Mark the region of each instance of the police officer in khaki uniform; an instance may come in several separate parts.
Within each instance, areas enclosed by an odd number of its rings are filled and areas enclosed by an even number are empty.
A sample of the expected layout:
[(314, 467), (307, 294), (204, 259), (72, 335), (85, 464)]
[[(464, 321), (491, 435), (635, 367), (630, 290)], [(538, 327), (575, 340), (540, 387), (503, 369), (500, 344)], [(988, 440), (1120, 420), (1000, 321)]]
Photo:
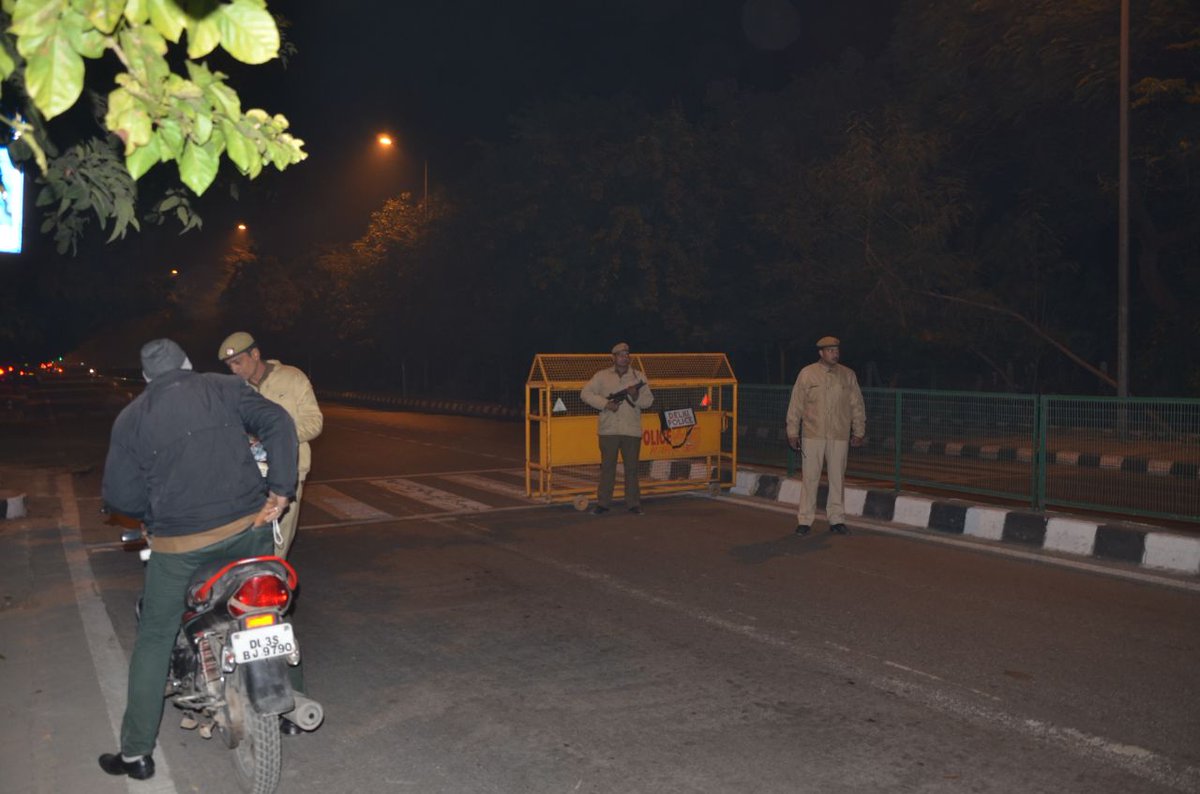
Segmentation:
[(323, 417), (309, 379), (301, 370), (274, 360), (264, 360), (255, 339), (248, 332), (240, 331), (229, 335), (221, 344), (218, 355), (234, 374), (239, 376), (265, 397), (283, 407), (294, 421), (299, 442), (298, 457), (298, 478), (295, 500), (279, 522), (280, 531), (275, 544), (275, 554), (285, 558), (294, 540), (305, 478), (311, 467), (311, 455), (310, 442), (322, 433)]
[(796, 379), (790, 398), (786, 420), (789, 446), (802, 453), (802, 482), (795, 534), (807, 535), (813, 523), (822, 468), (826, 469), (828, 484), (826, 512), (831, 532), (849, 534), (844, 521), (844, 478), (849, 446), (860, 447), (866, 434), (864, 401), (855, 373), (840, 363), (840, 342), (836, 337), (826, 336), (817, 341), (819, 360), (803, 368)]
[(598, 516), (610, 511), (615, 483), (618, 453), (624, 466), (624, 499), (629, 512), (638, 515), (642, 514), (640, 499), (639, 464), (642, 435), (641, 412), (653, 405), (653, 395), (644, 374), (630, 366), (630, 346), (622, 341), (611, 349), (613, 366), (597, 371), (581, 391), (582, 400), (598, 411), (598, 437), (601, 456), (601, 463), (597, 495), (598, 505), (592, 512)]

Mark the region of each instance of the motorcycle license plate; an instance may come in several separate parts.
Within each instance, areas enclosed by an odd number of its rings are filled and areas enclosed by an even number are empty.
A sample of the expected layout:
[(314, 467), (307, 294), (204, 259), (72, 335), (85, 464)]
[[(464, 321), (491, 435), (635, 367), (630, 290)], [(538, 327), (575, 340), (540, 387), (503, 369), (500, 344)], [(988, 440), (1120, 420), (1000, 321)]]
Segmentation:
[(241, 664), (287, 655), (298, 649), (290, 622), (277, 624), (233, 633), (229, 639), (236, 663)]

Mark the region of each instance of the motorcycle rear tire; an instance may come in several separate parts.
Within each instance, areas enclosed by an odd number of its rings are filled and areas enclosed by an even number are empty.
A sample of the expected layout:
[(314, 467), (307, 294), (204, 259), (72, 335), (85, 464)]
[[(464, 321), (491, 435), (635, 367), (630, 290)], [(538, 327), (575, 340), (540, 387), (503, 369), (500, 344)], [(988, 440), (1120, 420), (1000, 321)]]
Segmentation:
[(240, 788), (249, 794), (274, 794), (279, 783), (282, 763), (279, 719), (278, 715), (266, 715), (258, 712), (249, 704), (244, 701), (243, 721), (244, 729), (243, 738), (233, 750), (235, 774)]

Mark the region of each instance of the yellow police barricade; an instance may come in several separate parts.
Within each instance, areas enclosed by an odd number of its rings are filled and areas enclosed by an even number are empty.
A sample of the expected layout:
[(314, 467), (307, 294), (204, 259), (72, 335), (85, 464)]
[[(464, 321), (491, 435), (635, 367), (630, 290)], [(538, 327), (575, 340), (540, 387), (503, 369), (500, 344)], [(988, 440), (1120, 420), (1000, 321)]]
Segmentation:
[[(713, 495), (736, 481), (737, 381), (726, 356), (719, 353), (656, 353), (631, 355), (631, 367), (643, 373), (654, 396), (653, 405), (642, 413), (642, 441), (639, 477), (643, 494), (708, 488)], [(537, 354), (526, 383), (526, 491), (529, 496), (550, 501), (573, 501), (577, 510), (586, 510), (598, 484), (600, 456), (597, 433), (598, 411), (583, 401), (579, 393), (596, 372), (614, 365), (609, 354)], [(623, 463), (619, 463), (614, 499), (623, 497)]]

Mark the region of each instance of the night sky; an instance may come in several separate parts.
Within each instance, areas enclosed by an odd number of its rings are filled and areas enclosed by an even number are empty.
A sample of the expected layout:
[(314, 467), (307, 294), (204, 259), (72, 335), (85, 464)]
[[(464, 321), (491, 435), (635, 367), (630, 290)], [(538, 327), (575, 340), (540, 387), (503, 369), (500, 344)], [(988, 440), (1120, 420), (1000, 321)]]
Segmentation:
[[(809, 67), (838, 59), (850, 47), (871, 58), (885, 46), (897, 0), (706, 0), (522, 0), (506, 3), (461, 0), (422, 4), (345, 0), (336, 4), (309, 2), (271, 5), (292, 24), (286, 33), (299, 50), (285, 69), (278, 64), (233, 73), (245, 103), (288, 115), (295, 133), (306, 141), (310, 159), (283, 174), (271, 173), (242, 190), (243, 201), (229, 211), (253, 224), (263, 247), (290, 256), (310, 245), (351, 240), (364, 229), (371, 209), (402, 190), (421, 191), (423, 164), (428, 161), (432, 189), (464, 172), (480, 142), (504, 140), (511, 117), (526, 106), (567, 96), (633, 95), (652, 107), (675, 101), (694, 107), (712, 83), (733, 80), (740, 86), (772, 91)], [(400, 146), (390, 152), (375, 146), (374, 135), (384, 129), (398, 136)], [(217, 226), (229, 221), (220, 209), (210, 217)], [(222, 229), (206, 228), (204, 236), (221, 235)]]

